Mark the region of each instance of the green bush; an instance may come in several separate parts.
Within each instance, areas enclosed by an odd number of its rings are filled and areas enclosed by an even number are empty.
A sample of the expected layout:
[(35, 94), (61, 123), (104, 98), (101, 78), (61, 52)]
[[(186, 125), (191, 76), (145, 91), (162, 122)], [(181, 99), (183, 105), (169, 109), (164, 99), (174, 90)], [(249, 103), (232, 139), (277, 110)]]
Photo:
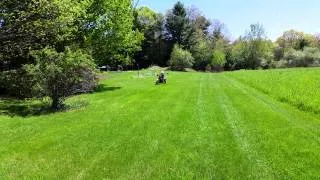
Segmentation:
[(76, 93), (93, 90), (96, 85), (95, 78), (94, 68), (95, 66), (91, 57), (79, 50), (74, 52), (69, 50), (61, 53), (56, 52), (54, 49), (47, 48), (39, 51), (35, 51), (31, 53), (35, 59), (37, 63), (30, 65), (26, 65), (23, 67), (26, 71), (29, 76), (35, 77), (38, 81), (32, 86), (33, 92), (38, 94), (39, 96), (43, 97), (47, 96), (51, 98), (52, 102), (52, 109), (58, 109), (62, 107), (65, 98)]
[(275, 66), (274, 64), (275, 68), (284, 68), (288, 67), (288, 61), (284, 60), (282, 60), (274, 62)]
[(307, 62), (309, 66), (310, 65), (315, 64), (315, 63), (320, 61), (320, 50), (318, 48), (312, 47), (305, 47), (303, 53), (304, 51), (305, 57), (306, 64)]
[(209, 45), (209, 43), (204, 40), (201, 39), (192, 49), (191, 52), (194, 58), (194, 63), (193, 67), (194, 69), (203, 71), (206, 70), (207, 66), (210, 65), (211, 65), (212, 59), (212, 51)]
[(171, 59), (169, 61), (169, 65), (171, 70), (183, 71), (186, 69), (184, 68), (188, 68), (192, 67), (193, 63), (194, 63), (194, 59), (189, 51), (184, 50), (177, 45), (175, 45), (173, 51), (171, 55)]
[(304, 67), (313, 66), (319, 62), (320, 60), (320, 51), (318, 48), (310, 47), (305, 47), (303, 51), (299, 50), (289, 49), (284, 55), (284, 61), (285, 59), (288, 63), (288, 66), (291, 67)]
[(21, 67), (23, 68), (12, 70), (4, 71), (0, 72), (0, 88), (5, 95), (21, 99), (26, 98), (30, 98), (34, 96), (33, 86), (37, 83), (37, 78), (29, 73), (28, 73), (24, 67)]
[(226, 61), (226, 56), (224, 52), (222, 51), (217, 50), (215, 51), (214, 51), (212, 56), (212, 60), (211, 67), (212, 65), (212, 70), (217, 71), (218, 71), (222, 70), (224, 65), (225, 65)]

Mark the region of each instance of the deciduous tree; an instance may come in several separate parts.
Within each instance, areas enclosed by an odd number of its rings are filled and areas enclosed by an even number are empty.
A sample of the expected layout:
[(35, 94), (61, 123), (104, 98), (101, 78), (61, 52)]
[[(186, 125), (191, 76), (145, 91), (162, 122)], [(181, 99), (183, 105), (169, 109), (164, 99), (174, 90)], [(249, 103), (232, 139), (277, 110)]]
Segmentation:
[(1, 19), (0, 34), (0, 51), (2, 63), (6, 63), (9, 68), (17, 68), (26, 63), (32, 63), (32, 58), (28, 55), (31, 50), (39, 50), (49, 45), (55, 48), (59, 51), (63, 51), (65, 46), (75, 43), (77, 36), (81, 17), (85, 15), (86, 9), (91, 2), (88, 0), (79, 1), (65, 0), (22, 0), (24, 1), (16, 0), (4, 0), (0, 2), (0, 15)]
[(93, 56), (98, 64), (103, 65), (108, 64), (112, 65), (121, 64), (127, 65), (131, 63), (131, 58), (135, 52), (141, 49), (140, 46), (141, 42), (143, 39), (143, 34), (136, 30), (133, 26), (133, 19), (134, 21), (133, 13), (132, 0), (91, 0), (93, 1), (88, 11), (88, 16), (86, 24), (86, 28), (88, 36), (88, 43), (92, 50)]

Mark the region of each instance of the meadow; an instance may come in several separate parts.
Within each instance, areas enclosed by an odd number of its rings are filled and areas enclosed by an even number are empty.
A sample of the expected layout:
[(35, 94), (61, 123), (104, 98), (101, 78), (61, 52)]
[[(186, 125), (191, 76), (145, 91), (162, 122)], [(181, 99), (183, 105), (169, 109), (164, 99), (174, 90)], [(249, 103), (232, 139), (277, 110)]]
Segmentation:
[(292, 69), (271, 70), (253, 71), (241, 71), (233, 73), (227, 73), (228, 76), (233, 78), (264, 93), (269, 95), (282, 102), (290, 104), (304, 111), (311, 112), (318, 114), (320, 113), (320, 83), (319, 68), (301, 68), (299, 69), (296, 68)]
[(156, 86), (154, 72), (146, 70), (137, 77), (137, 72), (106, 73), (98, 92), (75, 96), (66, 102), (72, 108), (64, 112), (52, 113), (36, 113), (40, 105), (39, 101), (16, 101), (5, 99), (0, 100), (0, 179), (134, 179), (320, 179), (320, 130), (319, 103), (320, 68), (303, 69), (228, 72), (224, 73), (168, 72), (168, 84)]

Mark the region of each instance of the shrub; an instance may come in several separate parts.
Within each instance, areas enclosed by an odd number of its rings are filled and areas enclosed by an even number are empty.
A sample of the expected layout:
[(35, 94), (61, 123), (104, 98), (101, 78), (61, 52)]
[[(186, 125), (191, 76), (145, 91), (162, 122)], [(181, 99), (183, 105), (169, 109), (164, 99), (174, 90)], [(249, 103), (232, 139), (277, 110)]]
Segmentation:
[(261, 65), (260, 65), (262, 69), (268, 69), (272, 67), (272, 62), (269, 61), (265, 59), (262, 59), (261, 61)]
[[(212, 51), (210, 47), (208, 42), (202, 39), (201, 38), (197, 44), (192, 48), (191, 52), (194, 58), (194, 63), (193, 67), (194, 69), (203, 71), (206, 70), (208, 65), (210, 66), (212, 61)], [(210, 69), (211, 71), (211, 66)]]
[(33, 90), (32, 88), (37, 81), (36, 77), (28, 73), (27, 73), (26, 69), (22, 68), (18, 69), (17, 69), (5, 71), (0, 72), (0, 88), (5, 95), (21, 99), (25, 98), (29, 98), (33, 97)]
[(310, 47), (305, 47), (303, 51), (291, 49), (286, 52), (285, 51), (284, 59), (288, 61), (288, 66), (293, 67), (305, 67), (315, 65), (320, 61), (320, 51), (318, 48)]
[(218, 71), (222, 70), (224, 65), (225, 65), (226, 61), (226, 56), (224, 52), (222, 51), (216, 50), (218, 51), (214, 51), (212, 57), (212, 64), (211, 62), (212, 68), (213, 70)]
[(319, 62), (320, 58), (320, 50), (318, 48), (312, 47), (305, 47), (303, 53), (304, 51), (305, 59), (305, 60), (308, 65), (316, 64), (316, 62)]
[(301, 67), (306, 66), (304, 54), (302, 51), (298, 51), (293, 49), (291, 49), (286, 52), (285, 51), (284, 59), (288, 61), (288, 66), (291, 67)]
[(169, 65), (172, 70), (183, 71), (186, 69), (184, 68), (188, 68), (192, 67), (193, 63), (194, 63), (194, 59), (189, 51), (184, 50), (177, 45), (175, 45), (173, 51), (171, 55), (171, 59), (169, 61)]
[(282, 60), (274, 62), (275, 69), (276, 68), (284, 68), (288, 67), (288, 61), (284, 60)]
[(52, 108), (56, 110), (62, 108), (63, 104), (65, 98), (76, 93), (83, 92), (91, 91), (96, 86), (94, 68), (94, 64), (92, 58), (88, 55), (79, 50), (74, 52), (67, 50), (61, 53), (57, 53), (54, 49), (47, 48), (39, 51), (35, 51), (31, 53), (35, 59), (37, 63), (30, 65), (26, 65), (23, 67), (26, 71), (28, 75), (32, 76), (37, 78), (38, 82), (32, 85), (33, 92), (39, 94), (37, 95), (43, 97), (47, 96), (51, 98), (52, 102)]

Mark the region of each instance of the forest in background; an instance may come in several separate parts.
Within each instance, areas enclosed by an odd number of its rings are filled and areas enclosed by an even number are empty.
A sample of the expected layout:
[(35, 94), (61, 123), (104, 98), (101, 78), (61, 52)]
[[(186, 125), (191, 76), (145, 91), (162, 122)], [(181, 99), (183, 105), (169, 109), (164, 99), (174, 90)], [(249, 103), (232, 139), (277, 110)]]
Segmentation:
[[(230, 39), (226, 25), (218, 20), (211, 20), (203, 15), (201, 11), (193, 6), (189, 8), (179, 2), (165, 14), (157, 13), (147, 7), (141, 7), (135, 10), (134, 17), (134, 24), (140, 32), (144, 33), (144, 39), (142, 42), (141, 51), (135, 54), (134, 60), (145, 67), (149, 66), (153, 64), (163, 66), (175, 66), (180, 63), (180, 66), (193, 68), (197, 70), (204, 71), (236, 70), (243, 69), (256, 69), (261, 68), (266, 69), (273, 68), (300, 67), (319, 66), (320, 54), (320, 38), (319, 34), (312, 35), (294, 30), (288, 30), (274, 42), (266, 36), (266, 31), (261, 23), (255, 23), (250, 25), (243, 35), (234, 40)], [(176, 54), (171, 52), (179, 52), (184, 59), (180, 61)], [(183, 54), (184, 50), (188, 54)], [(173, 68), (177, 70), (182, 68)]]

